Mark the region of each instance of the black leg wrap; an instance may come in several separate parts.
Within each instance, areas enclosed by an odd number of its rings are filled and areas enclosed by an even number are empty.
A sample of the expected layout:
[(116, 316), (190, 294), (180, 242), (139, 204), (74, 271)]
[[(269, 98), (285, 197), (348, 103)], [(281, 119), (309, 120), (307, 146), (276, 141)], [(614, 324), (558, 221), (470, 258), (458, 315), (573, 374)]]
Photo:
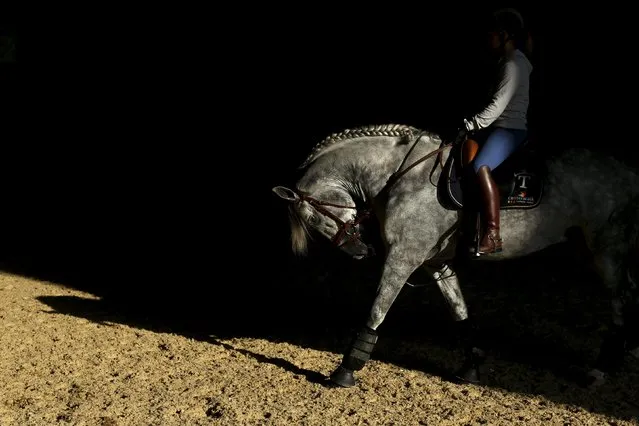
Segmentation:
[(480, 367), (485, 358), (484, 352), (477, 348), (468, 348), (465, 352), (465, 357), (463, 365), (454, 373), (456, 379), (464, 382), (473, 383), (479, 383), (481, 380)]
[(343, 387), (350, 387), (355, 385), (355, 381), (353, 372), (362, 369), (369, 359), (378, 338), (376, 331), (364, 326), (358, 333), (352, 342), (348, 350), (345, 354), (342, 363), (330, 376), (331, 381)]
[(367, 327), (364, 327), (358, 332), (349, 349), (344, 356), (342, 363), (343, 368), (353, 371), (356, 371), (362, 369), (367, 361), (369, 360), (378, 338), (377, 332)]
[(455, 379), (471, 383), (479, 383), (481, 379), (480, 372), (480, 367), (485, 359), (485, 355), (483, 351), (477, 347), (477, 329), (470, 319), (466, 319), (458, 322), (456, 325), (459, 341), (464, 350), (464, 360), (463, 365), (454, 373)]

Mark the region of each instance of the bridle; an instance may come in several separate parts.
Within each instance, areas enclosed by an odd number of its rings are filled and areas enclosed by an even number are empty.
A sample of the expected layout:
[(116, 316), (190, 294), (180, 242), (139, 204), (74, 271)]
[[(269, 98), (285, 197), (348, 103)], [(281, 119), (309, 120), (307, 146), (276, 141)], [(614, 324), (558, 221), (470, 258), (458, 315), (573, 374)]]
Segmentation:
[[(357, 207), (331, 203), (319, 200), (297, 189), (296, 190), (299, 202), (306, 201), (319, 212), (335, 221), (338, 226), (338, 231), (330, 242), (340, 247), (356, 239), (362, 244), (367, 245), (361, 239), (359, 228), (360, 223), (371, 215), (371, 211), (367, 210), (357, 211)], [(438, 165), (442, 166), (441, 157), (443, 151), (453, 146), (455, 143), (442, 143), (439, 148), (429, 153), (417, 160), (409, 166), (402, 170), (402, 168), (413, 150), (426, 131), (422, 131), (417, 136), (412, 146), (404, 158), (397, 171), (390, 176), (383, 190), (388, 191), (393, 184), (398, 181), (400, 177), (419, 164), (437, 154), (437, 160), (431, 173), (430, 178)], [(324, 207), (326, 206), (341, 208), (352, 209), (356, 210), (356, 215), (354, 219), (344, 221)]]
[[(319, 200), (304, 193), (297, 191), (300, 201), (306, 201), (319, 212), (334, 220), (338, 226), (338, 231), (331, 241), (334, 244), (338, 247), (345, 245), (354, 239), (356, 239), (363, 243), (359, 229), (359, 226), (362, 221), (370, 216), (370, 210), (357, 211), (357, 207), (331, 203)], [(323, 206), (352, 209), (356, 209), (356, 218), (347, 221), (344, 221)]]

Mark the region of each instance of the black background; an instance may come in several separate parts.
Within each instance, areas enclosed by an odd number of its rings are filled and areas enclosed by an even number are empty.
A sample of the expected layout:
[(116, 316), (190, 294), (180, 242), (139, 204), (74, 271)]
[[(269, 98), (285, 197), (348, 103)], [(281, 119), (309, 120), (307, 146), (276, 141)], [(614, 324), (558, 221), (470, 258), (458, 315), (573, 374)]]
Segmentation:
[[(47, 43), (31, 43), (35, 38), (21, 36), (19, 63), (2, 65), (3, 164), (0, 170), (5, 195), (3, 253), (6, 258), (18, 257), (72, 274), (98, 267), (103, 275), (119, 267), (147, 272), (168, 259), (195, 256), (188, 264), (206, 271), (222, 259), (223, 266), (210, 274), (236, 273), (229, 263), (245, 265), (257, 262), (279, 262), (288, 248), (284, 207), (269, 190), (276, 184), (292, 184), (295, 169), (316, 142), (333, 132), (358, 125), (397, 122), (440, 131), (481, 106), (487, 72), (482, 49), (486, 38), (480, 22), (490, 9), (457, 4), (449, 9), (418, 7), (270, 7), (248, 5), (206, 10), (135, 10), (90, 13), (81, 19), (64, 19), (45, 31)], [(630, 42), (618, 11), (584, 8), (561, 11), (520, 6), (534, 39), (530, 136), (549, 154), (570, 146), (587, 146), (633, 163), (632, 68), (627, 59)]]

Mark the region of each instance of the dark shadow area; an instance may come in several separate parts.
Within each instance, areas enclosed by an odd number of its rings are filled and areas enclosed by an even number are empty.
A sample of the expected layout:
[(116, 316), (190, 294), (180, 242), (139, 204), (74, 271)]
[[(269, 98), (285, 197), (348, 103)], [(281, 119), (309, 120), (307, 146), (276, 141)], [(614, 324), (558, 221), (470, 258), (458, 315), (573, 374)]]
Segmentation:
[[(464, 6), (447, 12), (393, 13), (387, 10), (322, 10), (292, 21), (272, 9), (242, 13), (239, 22), (189, 24), (187, 29), (140, 24), (68, 30), (65, 60), (50, 60), (51, 71), (19, 74), (16, 66), (0, 64), (4, 96), (0, 103), (5, 124), (2, 142), (4, 164), (0, 171), (5, 203), (1, 210), (0, 269), (54, 282), (100, 296), (98, 301), (63, 296), (40, 298), (56, 314), (72, 315), (98, 322), (113, 322), (156, 331), (169, 331), (214, 344), (227, 345), (216, 339), (249, 336), (341, 353), (366, 316), (377, 284), (378, 259), (354, 262), (317, 241), (307, 259), (296, 259), (290, 252), (286, 206), (270, 191), (274, 185), (293, 185), (297, 168), (316, 143), (332, 133), (361, 125), (394, 122), (440, 131), (477, 108), (485, 97), (487, 79), (479, 19), (485, 11)], [(537, 258), (477, 270), (475, 279), (463, 285), (469, 307), (480, 323), (482, 336), (491, 352), (485, 385), (521, 393), (542, 394), (552, 400), (623, 418), (636, 414), (637, 382), (614, 378), (600, 398), (591, 396), (575, 384), (583, 367), (592, 362), (601, 340), (599, 324), (609, 317), (608, 296), (585, 270), (565, 259), (560, 248)], [(639, 166), (622, 108), (600, 108), (612, 104), (608, 81), (622, 83), (633, 68), (611, 69), (623, 36), (599, 49), (589, 19), (605, 12), (582, 10), (579, 20), (537, 7), (522, 7), (535, 38), (531, 102), (531, 137), (548, 156), (571, 146), (585, 146)], [(435, 285), (404, 289), (381, 328), (374, 359), (442, 376), (459, 361), (449, 314)], [(245, 352), (259, 361), (274, 364), (317, 384), (324, 379), (281, 359)], [(19, 92), (21, 80), (29, 81), (29, 91)], [(553, 380), (536, 381), (550, 371)], [(11, 104), (19, 99), (26, 110)]]

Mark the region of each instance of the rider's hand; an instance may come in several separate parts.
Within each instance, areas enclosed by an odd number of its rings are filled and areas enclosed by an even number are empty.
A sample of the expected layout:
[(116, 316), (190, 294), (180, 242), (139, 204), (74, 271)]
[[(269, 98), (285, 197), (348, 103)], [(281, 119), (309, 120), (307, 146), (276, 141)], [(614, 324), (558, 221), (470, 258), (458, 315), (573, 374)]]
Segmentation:
[(463, 143), (466, 139), (468, 134), (468, 130), (464, 124), (462, 124), (462, 125), (458, 127), (457, 133), (453, 142), (454, 144), (458, 144)]
[(474, 118), (475, 117), (471, 117), (471, 118), (463, 120), (463, 125), (467, 133), (471, 134), (478, 130), (479, 130), (478, 124)]
[(458, 144), (463, 142), (466, 138), (468, 131), (464, 120), (453, 127), (447, 132), (443, 136), (444, 142), (448, 144)]
[(473, 117), (469, 119), (463, 119), (462, 123), (458, 127), (457, 133), (451, 143), (457, 144), (462, 143), (471, 135), (475, 133), (479, 129), (477, 123)]

